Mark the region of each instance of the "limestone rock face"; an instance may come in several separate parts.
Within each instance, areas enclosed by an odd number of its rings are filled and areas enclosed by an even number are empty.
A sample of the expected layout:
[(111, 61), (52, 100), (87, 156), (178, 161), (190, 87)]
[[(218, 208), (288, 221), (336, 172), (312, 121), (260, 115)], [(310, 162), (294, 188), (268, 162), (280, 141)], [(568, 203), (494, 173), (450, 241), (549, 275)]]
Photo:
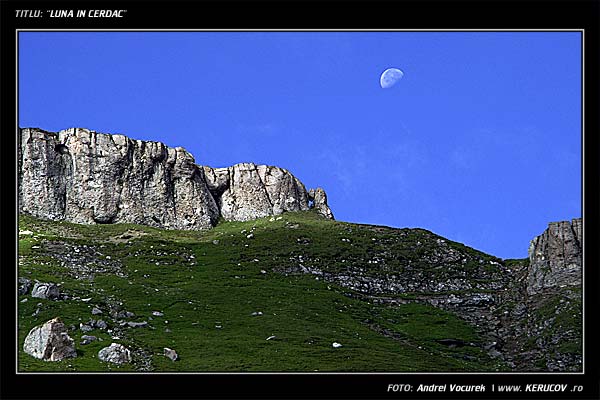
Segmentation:
[(333, 213), (329, 207), (327, 201), (327, 197), (325, 192), (321, 187), (316, 189), (311, 189), (309, 192), (309, 199), (313, 201), (313, 207), (323, 216), (329, 219), (334, 219)]
[(257, 165), (250, 163), (241, 163), (228, 168), (216, 168), (204, 167), (208, 185), (219, 207), (222, 217), (227, 220), (244, 221), (272, 215), (277, 215), (287, 211), (304, 211), (309, 209), (307, 190), (301, 182), (286, 170), (275, 166)]
[(19, 210), (42, 218), (88, 224), (95, 223), (135, 223), (170, 229), (209, 229), (217, 220), (219, 212), (206, 184), (203, 170), (194, 164), (194, 158), (182, 148), (170, 148), (161, 143), (133, 140), (121, 135), (100, 134), (86, 129), (74, 128), (56, 133), (48, 132), (38, 129), (21, 129), (19, 152)]
[(570, 221), (551, 222), (545, 232), (531, 241), (529, 249), (529, 256), (530, 264), (527, 277), (527, 291), (530, 295), (538, 293), (548, 288), (581, 285), (582, 275), (582, 218)]
[(77, 357), (73, 339), (67, 334), (67, 330), (63, 322), (59, 318), (55, 318), (39, 326), (33, 328), (28, 334), (24, 341), (23, 350), (28, 354), (36, 358), (48, 361), (60, 361), (66, 358)]
[[(309, 196), (303, 184), (287, 170), (278, 167), (243, 163), (227, 168), (209, 168), (196, 165), (193, 156), (182, 148), (171, 148), (161, 143), (133, 140), (122, 135), (103, 134), (81, 128), (73, 128), (54, 133), (35, 128), (20, 129), (18, 155), (19, 211), (41, 218), (87, 224), (100, 223), (134, 223), (162, 228), (194, 230), (212, 228), (220, 216), (227, 220), (244, 221), (291, 211), (309, 210)], [(333, 218), (323, 190), (318, 188), (313, 196), (315, 206), (322, 215)]]

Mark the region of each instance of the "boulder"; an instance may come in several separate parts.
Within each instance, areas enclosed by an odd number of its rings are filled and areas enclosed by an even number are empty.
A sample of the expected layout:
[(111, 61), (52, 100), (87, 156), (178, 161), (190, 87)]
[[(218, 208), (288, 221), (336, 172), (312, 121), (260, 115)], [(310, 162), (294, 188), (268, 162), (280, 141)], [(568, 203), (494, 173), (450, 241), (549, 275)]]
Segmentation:
[(164, 354), (165, 356), (173, 361), (175, 361), (178, 359), (178, 355), (176, 351), (172, 349), (165, 347), (164, 350)]
[(122, 345), (117, 343), (111, 343), (111, 345), (107, 347), (102, 348), (98, 353), (98, 357), (101, 361), (114, 363), (117, 364), (122, 364), (131, 362), (131, 354), (129, 349)]
[(27, 335), (24, 342), (23, 349), (26, 353), (36, 358), (48, 361), (60, 361), (67, 358), (73, 358), (77, 356), (73, 339), (67, 334), (67, 330), (63, 322), (58, 317), (48, 321), (40, 326), (34, 327)]
[(31, 292), (31, 296), (35, 298), (50, 299), (56, 299), (60, 297), (60, 290), (57, 284), (52, 283), (48, 283), (36, 282)]

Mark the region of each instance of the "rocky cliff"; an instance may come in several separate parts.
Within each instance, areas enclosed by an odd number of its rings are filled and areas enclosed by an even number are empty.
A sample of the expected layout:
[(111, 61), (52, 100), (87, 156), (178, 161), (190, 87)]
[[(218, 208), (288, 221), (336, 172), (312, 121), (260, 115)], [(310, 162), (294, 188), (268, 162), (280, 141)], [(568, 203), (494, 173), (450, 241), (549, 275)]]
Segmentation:
[(582, 219), (574, 219), (570, 221), (552, 222), (544, 232), (531, 241), (529, 249), (529, 258), (530, 266), (527, 278), (527, 292), (531, 295), (542, 292), (543, 290), (555, 287), (576, 286), (581, 286), (582, 258)]
[(35, 128), (20, 129), (20, 142), (18, 151), (19, 211), (41, 218), (87, 224), (100, 223), (134, 223), (163, 228), (192, 230), (212, 228), (219, 218), (241, 221), (292, 211), (307, 210), (314, 206), (318, 212), (329, 218), (333, 218), (322, 189), (313, 190), (317, 195), (310, 196), (302, 183), (284, 168), (246, 163), (227, 168), (213, 168), (196, 165), (193, 156), (181, 147), (171, 148), (161, 143), (134, 140), (121, 135), (103, 134), (80, 128), (73, 128), (54, 133)]

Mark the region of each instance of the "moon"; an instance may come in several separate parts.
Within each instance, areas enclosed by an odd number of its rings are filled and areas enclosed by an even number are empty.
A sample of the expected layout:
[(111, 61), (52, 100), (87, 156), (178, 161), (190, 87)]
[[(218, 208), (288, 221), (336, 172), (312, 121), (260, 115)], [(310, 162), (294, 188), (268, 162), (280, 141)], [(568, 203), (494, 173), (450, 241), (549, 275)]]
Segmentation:
[(401, 80), (404, 74), (400, 69), (394, 68), (387, 68), (381, 75), (380, 80), (380, 84), (383, 89), (392, 88), (397, 82)]

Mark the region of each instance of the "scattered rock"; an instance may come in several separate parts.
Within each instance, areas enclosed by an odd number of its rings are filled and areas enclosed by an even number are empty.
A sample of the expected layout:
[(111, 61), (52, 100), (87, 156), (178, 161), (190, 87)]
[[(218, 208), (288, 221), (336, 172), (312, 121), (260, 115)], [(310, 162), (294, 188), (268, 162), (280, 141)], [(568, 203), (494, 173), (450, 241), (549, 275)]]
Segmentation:
[(333, 342), (332, 345), (332, 347), (337, 348), (343, 347), (342, 346), (342, 344), (335, 342)]
[(159, 317), (164, 316), (164, 313), (158, 311), (154, 311), (153, 310), (152, 315), (155, 316)]
[(82, 335), (81, 337), (82, 341), (79, 343), (82, 345), (86, 345), (92, 342), (97, 340), (97, 338), (96, 336), (86, 335)]
[(272, 340), (278, 338), (274, 335), (271, 335), (273, 336), (268, 336), (270, 337), (266, 338), (267, 342), (268, 340)]
[(260, 311), (256, 311), (258, 312), (253, 312), (252, 311), (251, 316), (261, 316), (264, 314)]
[(173, 361), (175, 361), (178, 359), (178, 355), (176, 351), (172, 349), (165, 347), (164, 350), (164, 354), (165, 356)]
[(36, 282), (31, 292), (31, 296), (35, 298), (50, 299), (58, 299), (60, 296), (60, 291), (58, 285), (52, 283), (48, 283)]
[(130, 322), (123, 322), (122, 321), (121, 326), (127, 326), (133, 328), (137, 328), (149, 326), (147, 321), (138, 322), (134, 322), (128, 321)]
[(111, 345), (102, 349), (98, 353), (98, 358), (102, 361), (109, 362), (117, 364), (122, 364), (131, 362), (131, 354), (129, 349), (122, 345), (117, 343), (111, 343)]
[(99, 308), (95, 307), (93, 307), (91, 311), (91, 312), (93, 315), (97, 315), (102, 314), (102, 312)]
[(90, 323), (90, 325), (102, 330), (106, 330), (108, 328), (108, 324), (105, 321), (101, 320), (90, 320), (89, 325)]
[(28, 230), (23, 230), (25, 231), (19, 231), (19, 236), (28, 235), (33, 235), (33, 232)]
[(23, 347), (24, 352), (36, 358), (48, 361), (60, 361), (66, 358), (72, 358), (77, 356), (73, 340), (68, 334), (64, 324), (58, 317), (44, 323), (43, 325), (35, 327), (30, 331), (25, 339)]
[(80, 324), (80, 330), (85, 333), (90, 332), (94, 329), (94, 328), (89, 325), (81, 323)]

